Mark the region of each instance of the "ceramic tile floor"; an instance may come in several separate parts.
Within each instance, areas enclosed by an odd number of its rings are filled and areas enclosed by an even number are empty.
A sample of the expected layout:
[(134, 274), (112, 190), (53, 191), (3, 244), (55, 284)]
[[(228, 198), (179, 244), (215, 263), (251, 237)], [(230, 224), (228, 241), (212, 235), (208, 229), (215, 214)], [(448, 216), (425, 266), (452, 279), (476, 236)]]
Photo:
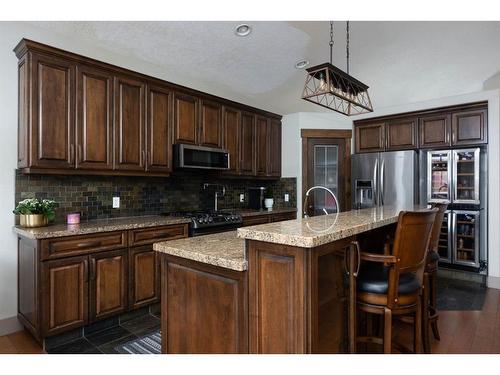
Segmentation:
[(148, 334), (160, 328), (160, 320), (158, 316), (147, 314), (135, 318), (122, 323), (120, 325), (109, 328), (87, 335), (84, 337), (48, 350), (48, 354), (118, 354), (115, 348), (119, 345)]

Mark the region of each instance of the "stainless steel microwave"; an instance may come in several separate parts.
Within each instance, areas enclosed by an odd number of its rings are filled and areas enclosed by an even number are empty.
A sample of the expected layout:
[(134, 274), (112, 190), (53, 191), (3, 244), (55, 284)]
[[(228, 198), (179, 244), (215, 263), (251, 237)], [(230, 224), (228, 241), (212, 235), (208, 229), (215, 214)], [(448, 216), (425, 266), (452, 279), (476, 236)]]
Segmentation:
[(228, 151), (220, 149), (186, 144), (174, 144), (174, 160), (176, 168), (202, 169), (223, 170), (229, 169), (230, 156)]

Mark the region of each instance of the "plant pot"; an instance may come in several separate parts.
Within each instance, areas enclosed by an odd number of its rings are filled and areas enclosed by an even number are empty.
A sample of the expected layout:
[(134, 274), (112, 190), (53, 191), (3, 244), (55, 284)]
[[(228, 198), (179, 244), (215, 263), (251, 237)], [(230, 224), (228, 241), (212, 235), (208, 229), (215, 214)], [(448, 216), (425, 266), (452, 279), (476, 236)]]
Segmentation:
[(48, 225), (48, 221), (44, 214), (31, 214), (25, 215), (21, 214), (20, 217), (20, 224), (22, 227), (29, 228), (42, 227)]
[(267, 208), (268, 211), (271, 211), (273, 207), (274, 201), (274, 199), (272, 198), (267, 198), (264, 200), (264, 204), (265, 208)]

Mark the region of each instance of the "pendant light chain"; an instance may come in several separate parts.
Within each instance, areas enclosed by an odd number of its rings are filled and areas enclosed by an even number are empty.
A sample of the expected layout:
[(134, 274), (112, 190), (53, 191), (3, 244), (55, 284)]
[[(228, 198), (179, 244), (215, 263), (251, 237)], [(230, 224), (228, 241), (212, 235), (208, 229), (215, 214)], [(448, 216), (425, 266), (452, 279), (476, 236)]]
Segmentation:
[(333, 21), (330, 21), (330, 40), (329, 44), (330, 48), (330, 64), (334, 64), (332, 63), (333, 55), (333, 47), (334, 43), (333, 38)]
[(349, 21), (346, 21), (346, 49), (347, 67), (347, 74), (349, 74)]

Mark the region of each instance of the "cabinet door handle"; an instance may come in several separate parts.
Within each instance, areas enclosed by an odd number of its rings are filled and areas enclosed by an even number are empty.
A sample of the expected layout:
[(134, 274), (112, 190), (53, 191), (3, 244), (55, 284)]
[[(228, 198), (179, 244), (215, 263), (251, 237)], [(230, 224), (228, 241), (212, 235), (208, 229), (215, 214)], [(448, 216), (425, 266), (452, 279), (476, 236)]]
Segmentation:
[(96, 276), (96, 260), (97, 259), (93, 258), (91, 260), (91, 267), (90, 276), (91, 280), (95, 280)]

